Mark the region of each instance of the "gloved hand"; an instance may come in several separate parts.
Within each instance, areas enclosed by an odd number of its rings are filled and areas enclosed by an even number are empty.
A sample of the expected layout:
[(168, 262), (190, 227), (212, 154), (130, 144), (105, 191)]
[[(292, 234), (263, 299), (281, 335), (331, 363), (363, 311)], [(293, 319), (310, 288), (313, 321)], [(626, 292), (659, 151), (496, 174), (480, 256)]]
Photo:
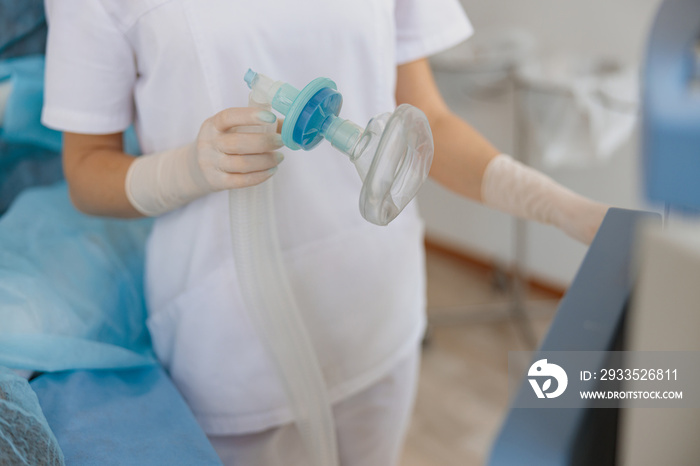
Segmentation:
[(481, 189), (482, 202), (488, 206), (526, 219), (556, 226), (573, 238), (585, 244), (591, 243), (608, 210), (609, 206), (588, 199), (560, 185), (545, 175), (514, 160), (509, 155), (501, 154), (490, 161), (484, 173)]
[(283, 145), (279, 134), (274, 131), (260, 131), (276, 123), (276, 118), (273, 113), (255, 108), (229, 108), (218, 113), (203, 123), (195, 142), (178, 148), (136, 158), (127, 171), (125, 186), (127, 197), (136, 210), (147, 216), (157, 216), (181, 206), (197, 198), (216, 191), (247, 187), (261, 183), (273, 175), (283, 158), (281, 152), (274, 152)]

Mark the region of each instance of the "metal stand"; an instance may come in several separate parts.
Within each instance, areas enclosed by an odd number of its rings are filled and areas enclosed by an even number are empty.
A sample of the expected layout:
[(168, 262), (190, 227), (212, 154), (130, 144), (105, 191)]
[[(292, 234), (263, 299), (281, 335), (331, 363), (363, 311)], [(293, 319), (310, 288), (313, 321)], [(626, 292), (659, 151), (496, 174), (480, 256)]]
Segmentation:
[[(493, 321), (512, 320), (525, 347), (530, 350), (536, 349), (537, 339), (531, 322), (529, 304), (527, 298), (528, 288), (525, 269), (527, 258), (527, 238), (528, 228), (527, 221), (515, 217), (513, 231), (514, 259), (511, 271), (510, 301), (506, 303), (485, 304), (470, 306), (430, 308), (433, 314), (439, 313), (429, 317), (427, 333), (425, 343), (429, 345), (431, 328), (444, 326), (465, 325), (482, 322)], [(515, 68), (511, 68), (511, 73), (513, 108), (513, 145), (517, 158), (526, 165), (528, 161), (527, 138), (521, 99), (523, 84), (517, 75)], [(556, 300), (539, 300), (531, 303), (549, 304)]]
[[(528, 227), (527, 222), (520, 218), (514, 218), (514, 257), (512, 301), (511, 313), (522, 338), (528, 349), (536, 349), (537, 340), (527, 312), (526, 303), (528, 288), (525, 276), (525, 271), (527, 260), (527, 249)], [(513, 93), (513, 137), (516, 156), (523, 164), (527, 165), (529, 157), (527, 147), (527, 134), (524, 125), (524, 113), (522, 107), (522, 86), (514, 67), (511, 74)]]
[[(535, 310), (532, 305), (538, 301), (528, 301), (526, 273), (528, 226), (526, 220), (515, 218), (513, 233), (514, 257), (512, 267), (509, 303), (488, 304), (477, 306), (464, 306), (448, 308), (430, 308), (434, 315), (429, 318), (429, 327), (447, 326), (489, 321), (511, 319), (515, 324), (520, 337), (527, 348), (536, 349), (537, 341), (530, 318)], [(513, 153), (525, 166), (529, 164), (529, 144), (523, 100), (524, 91), (574, 97), (572, 89), (561, 83), (543, 81), (529, 78), (524, 74), (518, 73), (518, 64), (512, 64), (509, 71), (510, 87), (504, 79), (504, 84), (497, 93), (512, 91), (513, 136)], [(600, 92), (597, 96), (608, 109), (623, 113), (637, 113), (637, 107), (635, 103), (621, 101)], [(615, 62), (601, 61), (593, 64), (592, 72), (602, 75), (620, 70), (620, 65)], [(664, 217), (668, 218), (669, 208)]]

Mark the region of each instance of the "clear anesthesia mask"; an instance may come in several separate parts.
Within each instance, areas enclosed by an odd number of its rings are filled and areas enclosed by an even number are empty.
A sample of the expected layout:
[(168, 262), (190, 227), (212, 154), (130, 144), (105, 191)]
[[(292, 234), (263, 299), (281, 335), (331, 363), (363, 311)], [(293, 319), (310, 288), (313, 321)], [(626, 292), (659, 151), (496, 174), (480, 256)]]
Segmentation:
[(347, 155), (355, 166), (363, 182), (359, 205), (362, 216), (370, 222), (379, 225), (388, 225), (415, 196), (427, 177), (432, 161), (434, 149), (432, 135), (426, 116), (418, 108), (405, 104), (400, 105), (393, 113), (380, 114), (371, 119), (365, 129), (352, 122), (338, 117), (342, 104), (342, 96), (333, 80), (318, 77), (300, 91), (287, 83), (276, 81), (249, 69), (244, 78), (251, 90), (251, 99), (257, 104), (271, 107), (285, 116), (281, 134), (283, 143), (292, 150), (311, 150), (325, 138), (337, 149)]

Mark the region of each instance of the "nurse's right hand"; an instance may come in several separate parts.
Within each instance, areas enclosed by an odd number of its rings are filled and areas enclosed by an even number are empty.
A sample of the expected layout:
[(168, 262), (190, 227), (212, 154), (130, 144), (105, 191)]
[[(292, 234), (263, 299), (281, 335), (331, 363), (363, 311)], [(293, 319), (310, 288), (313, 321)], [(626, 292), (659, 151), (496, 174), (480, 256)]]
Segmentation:
[(202, 123), (196, 141), (181, 147), (139, 157), (133, 160), (126, 175), (125, 186), (126, 197), (133, 208), (143, 215), (158, 216), (182, 206), (198, 198), (216, 191), (244, 188), (262, 183), (274, 174), (283, 157), (277, 150), (283, 146), (281, 136), (276, 132), (275, 115), (268, 111), (247, 107), (225, 109)]
[(283, 153), (276, 151), (283, 146), (281, 137), (276, 131), (276, 116), (268, 111), (255, 108), (227, 108), (203, 122), (195, 145), (197, 166), (212, 191), (242, 188), (259, 184), (273, 175), (277, 171), (277, 166), (283, 159)]

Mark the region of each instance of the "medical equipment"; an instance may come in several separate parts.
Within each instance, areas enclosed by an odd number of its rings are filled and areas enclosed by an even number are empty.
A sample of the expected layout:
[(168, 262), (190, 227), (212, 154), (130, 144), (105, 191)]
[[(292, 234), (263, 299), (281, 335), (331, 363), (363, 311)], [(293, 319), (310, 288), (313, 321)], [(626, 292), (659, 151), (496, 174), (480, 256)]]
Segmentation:
[[(666, 221), (664, 229), (648, 227), (643, 230), (639, 242), (640, 281), (633, 298), (626, 335), (627, 349), (635, 351), (683, 351), (693, 355), (700, 350), (697, 329), (699, 325), (700, 293), (698, 287), (700, 272), (700, 182), (700, 21), (700, 0), (665, 0), (660, 7), (652, 28), (647, 51), (643, 92), (643, 155), (644, 187), (649, 201), (665, 204)], [(643, 464), (694, 464), (700, 455), (696, 433), (700, 427), (700, 409), (647, 409), (632, 407), (622, 413), (619, 432), (618, 463), (624, 466)], [(684, 397), (693, 398), (688, 392), (697, 387), (697, 374), (685, 373)], [(637, 391), (639, 382), (630, 381), (624, 389)]]
[(700, 12), (700, 3), (692, 0), (666, 1), (660, 9), (649, 44), (643, 92), (643, 157), (646, 194), (651, 201), (667, 203), (675, 208), (689, 207), (693, 209), (700, 209), (700, 184), (697, 179), (700, 172), (700, 89), (700, 28), (697, 23)]
[(363, 182), (360, 198), (360, 212), (365, 219), (377, 225), (388, 225), (415, 196), (427, 177), (432, 161), (434, 147), (431, 132), (426, 116), (417, 108), (406, 104), (401, 105), (392, 113), (383, 113), (372, 118), (364, 129), (352, 122), (338, 117), (343, 99), (334, 82), (326, 78), (317, 78), (300, 91), (287, 83), (276, 81), (249, 69), (245, 76), (255, 101), (269, 106), (286, 116), (282, 129), (282, 139), (284, 144), (291, 149), (311, 150), (325, 138), (337, 149), (348, 156), (356, 168)]
[[(427, 118), (420, 110), (409, 105), (400, 105), (393, 114), (385, 113), (372, 118), (364, 130), (352, 122), (338, 117), (342, 103), (342, 97), (333, 81), (319, 77), (300, 91), (289, 85), (249, 70), (244, 77), (251, 90), (249, 105), (266, 110), (275, 109), (286, 116), (282, 129), (282, 140), (288, 148), (310, 150), (326, 138), (332, 145), (350, 158), (364, 182), (360, 196), (360, 211), (365, 219), (378, 225), (388, 225), (413, 198), (428, 175), (433, 156), (433, 142)], [(332, 413), (322, 372), (284, 269), (273, 209), (273, 179), (259, 185), (229, 191), (230, 218), (234, 255), (243, 295), (252, 319), (278, 370), (303, 440), (314, 463), (323, 466), (337, 464), (338, 458)], [(249, 126), (238, 130), (250, 132), (260, 130)], [(275, 124), (263, 128), (268, 131), (275, 131)]]
[[(254, 186), (229, 191), (229, 214), (234, 257), (242, 295), (254, 325), (270, 356), (282, 383), (301, 437), (304, 442), (312, 464), (319, 466), (332, 466), (338, 464), (337, 444), (332, 413), (322, 372), (284, 267), (274, 214), (273, 179), (269, 179), (262, 183)], [(264, 126), (238, 128), (241, 132), (275, 132), (276, 122)], [(272, 109), (267, 102), (256, 100), (252, 91), (249, 98), (249, 106), (267, 110)]]

